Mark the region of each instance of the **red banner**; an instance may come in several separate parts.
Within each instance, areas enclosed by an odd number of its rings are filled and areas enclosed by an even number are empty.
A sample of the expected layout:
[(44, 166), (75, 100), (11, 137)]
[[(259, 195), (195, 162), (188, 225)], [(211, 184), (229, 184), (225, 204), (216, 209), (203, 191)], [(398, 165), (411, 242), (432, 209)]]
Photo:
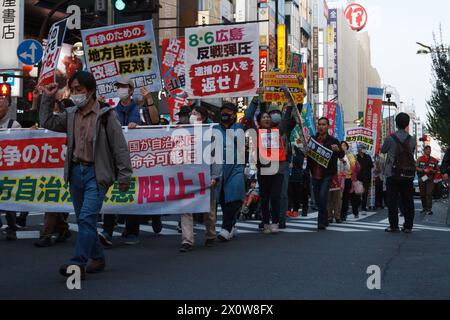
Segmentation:
[(364, 127), (373, 130), (375, 135), (375, 155), (379, 152), (380, 147), (380, 143), (379, 138), (381, 132), (382, 110), (382, 99), (373, 99), (369, 97), (367, 102)]
[(168, 93), (167, 102), (171, 118), (173, 122), (177, 122), (179, 117), (175, 116), (183, 105), (189, 105), (189, 103), (185, 89), (185, 66), (184, 62), (185, 58), (185, 42), (184, 38), (179, 38), (177, 39), (163, 39), (162, 44), (162, 57), (163, 55), (161, 70), (162, 68), (162, 79), (165, 87)]
[(336, 117), (337, 104), (333, 102), (324, 102), (323, 115), (323, 117), (325, 117), (329, 119), (330, 125), (329, 130), (329, 134), (332, 136), (334, 136)]
[(262, 80), (264, 75), (264, 73), (268, 71), (268, 49), (260, 49), (260, 80)]

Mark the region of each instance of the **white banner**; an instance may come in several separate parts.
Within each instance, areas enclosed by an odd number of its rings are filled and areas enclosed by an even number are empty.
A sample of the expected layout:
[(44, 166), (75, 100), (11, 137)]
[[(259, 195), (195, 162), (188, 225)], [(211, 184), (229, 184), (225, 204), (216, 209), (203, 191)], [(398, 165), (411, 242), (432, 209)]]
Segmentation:
[[(133, 170), (133, 175), (130, 191), (123, 193), (119, 191), (117, 183), (109, 190), (104, 203), (102, 213), (134, 214), (141, 215), (164, 214), (199, 213), (210, 212), (210, 159), (202, 158), (203, 152), (210, 144), (200, 142), (204, 134), (206, 139), (210, 136), (198, 125), (195, 130), (191, 125), (182, 129), (163, 128), (126, 130), (125, 136), (128, 143)], [(63, 171), (66, 148), (66, 135), (45, 130), (22, 130), (18, 131), (0, 131), (0, 210), (50, 212), (73, 212), (73, 208), (68, 185), (64, 183)]]
[(18, 58), (16, 50), (23, 39), (24, 29), (24, 16), (25, 0), (11, 0), (5, 1), (1, 0), (0, 5), (0, 70), (9, 70), (22, 68)]

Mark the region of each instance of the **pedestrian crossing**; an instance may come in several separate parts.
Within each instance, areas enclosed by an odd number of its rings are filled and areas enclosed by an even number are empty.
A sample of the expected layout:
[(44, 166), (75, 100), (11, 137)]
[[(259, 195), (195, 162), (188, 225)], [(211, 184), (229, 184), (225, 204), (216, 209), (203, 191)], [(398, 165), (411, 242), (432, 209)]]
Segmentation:
[[(387, 218), (376, 222), (364, 222), (367, 218), (376, 214), (376, 212), (368, 212), (366, 213), (361, 213), (359, 218), (355, 219), (353, 216), (349, 216), (347, 222), (340, 224), (330, 224), (326, 231), (334, 232), (355, 233), (381, 232), (390, 225)], [(313, 212), (306, 217), (288, 218), (286, 222), (286, 229), (280, 230), (280, 233), (292, 234), (293, 233), (310, 233), (317, 232), (317, 212)], [(261, 233), (259, 226), (260, 221), (250, 220), (239, 220), (236, 225), (239, 234), (254, 234)], [(162, 236), (181, 236), (178, 230), (178, 221), (167, 218), (162, 220), (162, 231), (157, 235)], [(414, 224), (414, 232), (432, 231), (437, 232), (450, 232), (450, 228), (429, 226), (418, 224)], [(18, 239), (39, 239), (39, 230), (19, 230), (17, 234)], [(140, 225), (141, 236), (154, 234), (153, 228), (149, 225)], [(201, 224), (194, 224), (194, 234), (202, 234), (205, 230), (205, 226)], [(124, 229), (124, 225), (119, 225), (113, 233), (113, 237), (120, 237)], [(220, 232), (222, 220), (222, 214), (219, 210), (218, 215), (218, 220), (216, 224), (216, 231)], [(78, 226), (74, 223), (69, 223), (70, 230), (76, 233), (78, 232)], [(404, 224), (404, 217), (399, 217), (399, 225)], [(100, 222), (97, 231), (102, 231)], [(39, 215), (37, 212), (32, 215)], [(3, 225), (2, 229), (7, 227)]]

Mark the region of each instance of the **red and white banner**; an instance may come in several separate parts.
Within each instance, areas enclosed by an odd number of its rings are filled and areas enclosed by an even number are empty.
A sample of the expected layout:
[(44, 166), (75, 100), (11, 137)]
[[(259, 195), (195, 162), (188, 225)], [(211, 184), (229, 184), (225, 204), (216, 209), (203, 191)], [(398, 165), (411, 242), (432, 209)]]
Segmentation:
[(260, 57), (259, 55), (260, 61), (260, 79), (263, 79), (264, 73), (268, 71), (268, 62), (269, 56), (268, 49), (260, 49)]
[(368, 88), (368, 96), (365, 117), (364, 127), (373, 130), (374, 134), (375, 146), (375, 154), (379, 152), (380, 147), (380, 143), (379, 138), (381, 134), (382, 114), (382, 106), (384, 90), (383, 88)]
[(334, 136), (336, 121), (337, 103), (333, 102), (324, 102), (323, 113), (323, 117), (325, 117), (329, 120), (330, 124), (329, 129), (329, 135)]
[[(202, 158), (203, 151), (210, 146), (206, 143), (201, 143), (202, 134), (196, 135), (193, 127), (186, 127), (182, 129), (143, 129), (129, 130), (124, 133), (128, 144), (133, 170), (132, 182), (129, 192), (120, 192), (117, 183), (107, 192), (102, 211), (109, 213), (125, 213), (138, 215), (196, 213), (210, 212), (210, 159)], [(66, 150), (66, 135), (44, 130), (22, 130), (18, 131), (0, 131), (0, 210), (50, 212), (73, 212), (73, 207), (68, 186), (64, 181), (63, 175)]]
[(59, 60), (59, 56), (61, 52), (66, 30), (67, 23), (67, 19), (64, 19), (53, 24), (49, 32), (46, 46), (44, 54), (42, 61), (42, 68), (39, 76), (38, 83), (39, 86), (47, 85), (56, 82), (56, 73), (57, 65)]
[(211, 26), (202, 26), (186, 29), (186, 69), (187, 73), (186, 88), (190, 99), (215, 98), (254, 96), (259, 85), (260, 64), (259, 55), (259, 30), (257, 22), (247, 24)]
[(163, 39), (162, 44), (162, 79), (168, 95), (166, 98), (171, 118), (173, 122), (178, 122), (178, 116), (176, 116), (182, 106), (190, 104), (187, 95), (185, 88), (186, 81), (185, 64), (185, 38), (179, 38), (177, 39)]

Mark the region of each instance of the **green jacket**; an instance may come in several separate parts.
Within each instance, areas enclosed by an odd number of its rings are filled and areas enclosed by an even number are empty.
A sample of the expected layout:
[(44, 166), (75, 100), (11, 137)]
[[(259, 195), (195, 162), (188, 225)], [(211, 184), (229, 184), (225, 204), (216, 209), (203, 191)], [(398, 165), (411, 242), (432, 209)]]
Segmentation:
[[(131, 181), (132, 169), (129, 151), (122, 129), (112, 108), (106, 107), (100, 109), (99, 115), (96, 121), (96, 130), (93, 141), (94, 161), (94, 167), (97, 184), (107, 189), (114, 184), (116, 180), (120, 183), (128, 183)], [(41, 104), (39, 114), (41, 124), (43, 128), (53, 131), (67, 133), (67, 150), (64, 171), (64, 180), (69, 183), (69, 176), (73, 153), (74, 145), (74, 120), (78, 107), (67, 108), (63, 113), (57, 114), (53, 114), (54, 97), (44, 95)]]

